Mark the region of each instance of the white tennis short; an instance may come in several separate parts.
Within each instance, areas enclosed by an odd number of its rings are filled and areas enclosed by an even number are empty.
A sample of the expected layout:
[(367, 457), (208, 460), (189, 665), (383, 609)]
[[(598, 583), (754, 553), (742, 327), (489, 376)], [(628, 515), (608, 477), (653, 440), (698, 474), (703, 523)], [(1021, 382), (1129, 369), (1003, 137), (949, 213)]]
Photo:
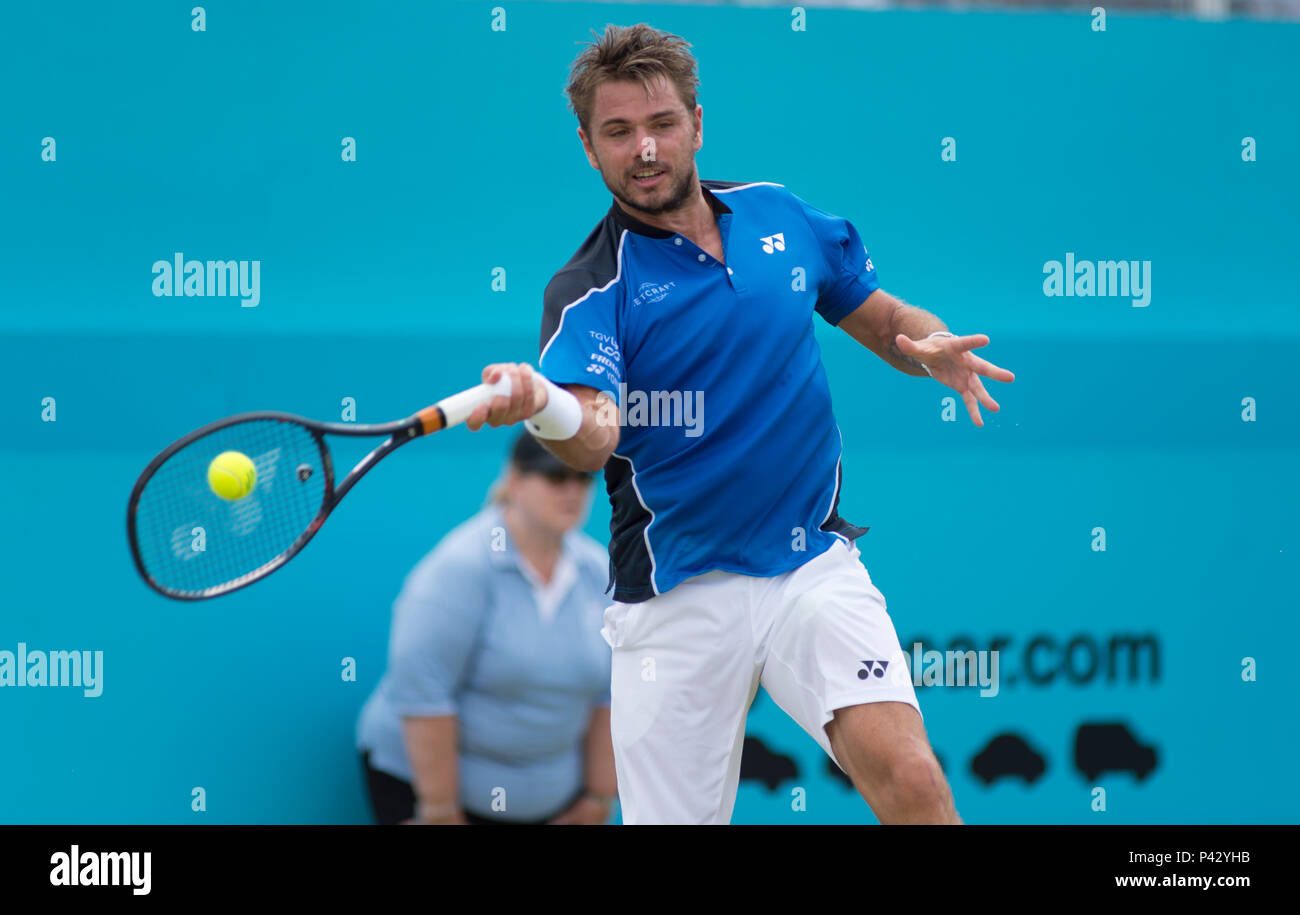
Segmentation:
[(766, 578), (717, 571), (689, 578), (668, 592), (641, 603), (615, 603), (605, 610), (602, 634), (613, 650), (611, 728), (623, 822), (627, 824), (676, 823), (729, 824), (736, 796), (747, 711), (760, 683), (777, 703), (834, 759), (824, 727), (838, 708), (880, 701), (902, 701), (920, 710), (903, 654), (883, 596), (860, 561), (858, 548), (839, 541), (828, 550), (788, 573)]

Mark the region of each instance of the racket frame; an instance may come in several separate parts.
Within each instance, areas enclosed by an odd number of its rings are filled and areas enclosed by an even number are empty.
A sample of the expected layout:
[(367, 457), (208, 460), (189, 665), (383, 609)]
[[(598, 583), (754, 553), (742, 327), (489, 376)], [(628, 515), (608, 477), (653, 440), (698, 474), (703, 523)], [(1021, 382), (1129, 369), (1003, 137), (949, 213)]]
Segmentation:
[[(213, 598), (239, 590), (271, 574), (299, 553), (314, 536), (329, 515), (353, 486), (383, 458), (414, 439), (446, 428), (448, 424), (443, 401), (428, 407), (405, 419), (383, 424), (366, 424), (323, 422), (280, 411), (258, 411), (241, 413), (212, 422), (178, 439), (157, 455), (147, 466), (135, 483), (128, 503), (127, 528), (129, 547), (137, 570), (148, 586), (161, 595), (178, 600), (195, 601)], [(146, 486), (160, 467), (175, 454), (195, 441), (224, 428), (251, 421), (280, 421), (303, 427), (312, 435), (320, 452), (325, 480), (324, 496), (318, 513), (289, 547), (270, 561), (230, 581), (195, 592), (170, 589), (155, 580), (146, 570), (140, 551), (135, 521), (139, 500)], [(324, 439), (325, 435), (356, 437), (388, 437), (358, 462), (336, 488), (332, 456)]]

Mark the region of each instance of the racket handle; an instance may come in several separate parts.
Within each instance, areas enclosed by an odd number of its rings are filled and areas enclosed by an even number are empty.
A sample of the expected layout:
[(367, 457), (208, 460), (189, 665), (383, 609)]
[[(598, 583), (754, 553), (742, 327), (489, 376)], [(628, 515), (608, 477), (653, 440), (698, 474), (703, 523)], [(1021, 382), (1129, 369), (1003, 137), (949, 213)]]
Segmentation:
[(443, 399), (419, 413), (426, 434), (463, 423), (478, 406), (489, 403), (496, 395), (510, 396), (512, 386), (509, 376), (505, 375), (494, 384), (481, 384)]

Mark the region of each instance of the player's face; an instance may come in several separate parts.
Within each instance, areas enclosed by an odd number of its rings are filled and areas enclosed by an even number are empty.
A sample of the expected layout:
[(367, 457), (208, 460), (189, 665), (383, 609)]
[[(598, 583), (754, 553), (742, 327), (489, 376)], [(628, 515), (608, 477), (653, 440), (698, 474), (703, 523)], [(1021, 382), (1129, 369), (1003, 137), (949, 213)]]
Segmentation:
[(528, 524), (556, 535), (562, 534), (582, 523), (590, 507), (591, 477), (586, 474), (567, 473), (560, 475), (550, 475), (535, 473), (519, 473), (515, 471), (509, 483), (508, 498)]
[(578, 128), (591, 165), (599, 170), (608, 189), (625, 207), (654, 215), (675, 211), (691, 201), (697, 184), (694, 154), (702, 145), (702, 108), (697, 105), (694, 112), (688, 111), (672, 83), (661, 76), (647, 92), (638, 81), (610, 81), (598, 86), (591, 122), (591, 135)]

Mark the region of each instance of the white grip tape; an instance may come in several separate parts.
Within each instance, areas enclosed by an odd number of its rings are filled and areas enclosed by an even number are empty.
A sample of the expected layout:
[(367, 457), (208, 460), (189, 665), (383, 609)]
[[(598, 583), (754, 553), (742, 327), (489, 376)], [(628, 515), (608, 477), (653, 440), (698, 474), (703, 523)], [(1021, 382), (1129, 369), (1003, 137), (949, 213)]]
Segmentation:
[(511, 383), (508, 375), (504, 375), (494, 385), (482, 384), (450, 396), (437, 403), (445, 417), (447, 427), (455, 426), (465, 421), (479, 405), (490, 403), (495, 395), (511, 396)]
[(582, 425), (583, 415), (581, 404), (575, 396), (542, 376), (538, 375), (548, 391), (547, 404), (543, 409), (525, 421), (525, 426), (536, 438), (555, 441), (571, 439), (577, 434)]

